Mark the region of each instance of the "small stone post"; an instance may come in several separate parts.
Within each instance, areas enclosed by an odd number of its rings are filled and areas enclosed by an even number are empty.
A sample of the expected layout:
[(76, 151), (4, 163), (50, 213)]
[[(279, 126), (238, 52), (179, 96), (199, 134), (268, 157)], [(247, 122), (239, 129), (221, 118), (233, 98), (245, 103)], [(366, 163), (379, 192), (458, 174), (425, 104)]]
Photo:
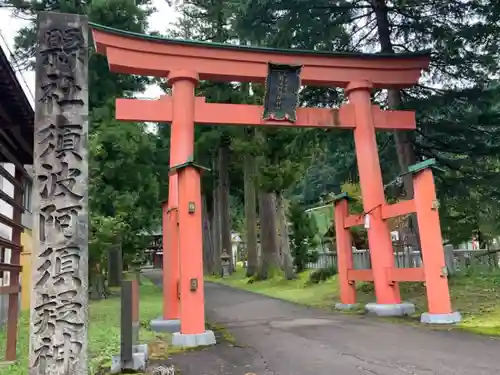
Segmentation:
[(33, 261), (30, 327), (29, 375), (87, 375), (89, 369), (87, 352), (88, 308), (88, 156), (87, 146), (88, 118), (88, 17), (72, 14), (40, 12), (38, 16), (38, 29), (36, 61), (36, 98), (34, 134), (33, 245)]
[(224, 249), (220, 257), (221, 259), (222, 277), (226, 277), (230, 276), (231, 257), (225, 249)]
[(121, 373), (122, 371), (139, 372), (145, 371), (148, 357), (147, 345), (138, 345), (139, 325), (139, 304), (138, 283), (136, 279), (132, 280), (122, 281), (120, 318), (121, 322), (120, 345), (120, 355), (112, 356), (111, 374)]
[(117, 244), (108, 249), (108, 286), (113, 287), (118, 287), (121, 285), (123, 268), (122, 261), (122, 253), (121, 244)]
[(120, 313), (121, 319), (121, 336), (120, 355), (121, 369), (126, 370), (133, 369), (133, 353), (132, 349), (134, 344), (133, 326), (133, 282), (129, 280), (122, 282), (121, 299), (121, 309)]
[(454, 252), (453, 245), (445, 245), (444, 248), (445, 262), (448, 272), (449, 276), (455, 274), (456, 270), (454, 256)]

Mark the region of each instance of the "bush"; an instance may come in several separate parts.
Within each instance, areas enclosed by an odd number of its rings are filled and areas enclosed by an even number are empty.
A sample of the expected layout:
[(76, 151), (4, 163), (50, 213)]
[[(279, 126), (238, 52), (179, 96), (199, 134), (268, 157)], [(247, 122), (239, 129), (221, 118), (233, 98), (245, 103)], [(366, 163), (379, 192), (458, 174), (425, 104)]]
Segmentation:
[(290, 205), (288, 212), (288, 219), (291, 224), (289, 233), (291, 251), (296, 272), (299, 273), (304, 271), (308, 262), (315, 262), (314, 257), (315, 255), (317, 260), (317, 253), (311, 250), (316, 248), (317, 244), (315, 238), (317, 233), (317, 229), (314, 222), (304, 208), (302, 204), (297, 201), (293, 201)]
[(331, 267), (319, 269), (312, 272), (309, 276), (309, 281), (307, 281), (311, 284), (317, 284), (321, 282), (323, 282), (336, 275), (337, 273), (337, 269), (335, 266), (331, 266)]

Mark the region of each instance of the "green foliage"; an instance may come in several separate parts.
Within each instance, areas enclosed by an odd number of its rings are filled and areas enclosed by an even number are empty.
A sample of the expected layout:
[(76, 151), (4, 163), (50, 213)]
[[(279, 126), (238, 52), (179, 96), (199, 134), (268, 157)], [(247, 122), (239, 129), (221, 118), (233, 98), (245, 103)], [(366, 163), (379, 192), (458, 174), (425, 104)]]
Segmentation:
[[(500, 10), (495, 2), (478, 0), (427, 2), (414, 0), (373, 2), (362, 0), (348, 0), (337, 2), (322, 0), (311, 2), (303, 0), (244, 0), (236, 26), (238, 31), (254, 43), (272, 46), (330, 50), (382, 51), (388, 53), (430, 49), (432, 53), (431, 68), (420, 85), (402, 92), (402, 108), (416, 110), (418, 123), (414, 147), (417, 159), (434, 157), (448, 170), (437, 177), (444, 236), (454, 243), (469, 239), (473, 230), (479, 230), (490, 238), (499, 235), (497, 208), (499, 204), (498, 183), (499, 137), (498, 118), (499, 112), (497, 86), (491, 79), (498, 71), (500, 35)], [(308, 131), (305, 137), (310, 144), (316, 144), (313, 162), (292, 189), (292, 193), (309, 205), (316, 203), (329, 193), (339, 191), (341, 182), (358, 180), (352, 135), (330, 131)], [(393, 138), (387, 133), (378, 135), (380, 158), (385, 182), (392, 180), (400, 173)], [(344, 101), (341, 92), (335, 89), (307, 88), (301, 93), (301, 102), (309, 106), (333, 107)], [(387, 95), (383, 92), (376, 92), (373, 99), (385, 107)], [(386, 36), (381, 21), (385, 16), (388, 23)], [(381, 45), (381, 37), (388, 36), (390, 43)]]
[[(90, 186), (89, 191), (92, 232), (96, 239), (104, 238), (108, 240), (121, 241), (125, 253), (133, 253), (144, 248), (145, 237), (143, 232), (155, 229), (158, 223), (160, 209), (158, 200), (159, 186), (155, 164), (155, 136), (148, 133), (146, 124), (120, 123), (112, 118), (101, 117), (100, 122), (90, 137)], [(99, 240), (92, 243), (105, 244)]]
[[(91, 47), (89, 65), (89, 93), (90, 131), (88, 143), (90, 156), (89, 161), (90, 263), (99, 263), (105, 259), (106, 251), (111, 245), (122, 242), (122, 247), (127, 256), (133, 256), (136, 251), (143, 250), (145, 238), (141, 234), (157, 227), (159, 216), (159, 187), (158, 176), (161, 165), (157, 165), (156, 137), (148, 131), (147, 126), (143, 124), (123, 123), (114, 120), (114, 101), (116, 97), (127, 96), (134, 92), (143, 91), (149, 80), (143, 77), (110, 73), (106, 58), (95, 53)], [(15, 40), (15, 52), (18, 62), (25, 67), (33, 67), (36, 42), (36, 15), (38, 11), (47, 11), (86, 14), (91, 21), (117, 28), (141, 33), (147, 30), (147, 18), (153, 10), (150, 0), (131, 1), (133, 0), (54, 1), (50, 0), (34, 1), (2, 0), (0, 4), (14, 7), (16, 15), (34, 21), (19, 32)]]
[[(88, 15), (90, 21), (125, 30), (141, 33), (145, 32), (147, 28), (147, 18), (153, 11), (150, 0), (93, 0), (83, 1), (63, 0), (59, 1), (47, 0), (0, 0), (1, 5), (15, 7), (15, 13), (24, 19), (32, 19), (33, 21), (30, 25), (21, 29), (15, 39), (15, 49), (16, 61), (23, 67), (33, 67), (34, 63), (36, 39), (36, 15), (38, 11), (48, 11), (83, 14)], [(144, 90), (144, 85), (150, 81), (147, 77), (110, 73), (106, 57), (95, 54), (92, 48), (90, 59), (89, 80), (90, 110), (105, 105), (108, 99), (122, 96)]]
[(310, 273), (308, 282), (311, 284), (317, 284), (321, 282), (323, 282), (329, 279), (337, 274), (337, 270), (336, 266), (330, 266), (330, 267), (318, 269)]
[(308, 262), (315, 261), (314, 256), (316, 255), (315, 248), (317, 245), (316, 237), (317, 229), (314, 221), (305, 211), (301, 203), (296, 201), (291, 203), (289, 207), (288, 218), (290, 224), (290, 242), (291, 252), (296, 272), (302, 272), (305, 268)]

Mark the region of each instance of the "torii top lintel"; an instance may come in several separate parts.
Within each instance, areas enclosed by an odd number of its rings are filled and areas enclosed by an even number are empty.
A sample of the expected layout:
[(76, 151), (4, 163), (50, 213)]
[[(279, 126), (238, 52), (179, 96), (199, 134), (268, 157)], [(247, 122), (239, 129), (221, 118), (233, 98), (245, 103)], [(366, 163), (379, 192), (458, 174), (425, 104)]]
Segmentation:
[(349, 82), (363, 80), (371, 82), (376, 88), (401, 88), (413, 86), (418, 82), (422, 71), (429, 67), (430, 55), (427, 51), (403, 54), (386, 54), (338, 53), (315, 51), (307, 51), (292, 49), (286, 50), (215, 43), (168, 39), (119, 30), (96, 24), (90, 24), (97, 52), (107, 56), (110, 70), (119, 73), (163, 77), (167, 77), (170, 71), (189, 70), (198, 73), (201, 80), (252, 82), (263, 82), (267, 74), (269, 62), (291, 65), (302, 65), (301, 81), (304, 85), (336, 87), (346, 87)]

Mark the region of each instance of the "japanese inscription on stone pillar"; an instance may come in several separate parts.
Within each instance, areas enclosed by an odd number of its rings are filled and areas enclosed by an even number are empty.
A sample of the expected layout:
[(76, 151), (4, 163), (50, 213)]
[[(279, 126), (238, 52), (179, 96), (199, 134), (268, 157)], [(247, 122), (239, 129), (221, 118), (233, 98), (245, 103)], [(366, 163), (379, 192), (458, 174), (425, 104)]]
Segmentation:
[(88, 312), (88, 167), (87, 144), (88, 118), (88, 22), (86, 17), (69, 14), (40, 12), (38, 18), (38, 44), (36, 58), (36, 82), (33, 209), (34, 225), (33, 236), (34, 244), (30, 328), (30, 346), (29, 375), (88, 375), (87, 344)]

